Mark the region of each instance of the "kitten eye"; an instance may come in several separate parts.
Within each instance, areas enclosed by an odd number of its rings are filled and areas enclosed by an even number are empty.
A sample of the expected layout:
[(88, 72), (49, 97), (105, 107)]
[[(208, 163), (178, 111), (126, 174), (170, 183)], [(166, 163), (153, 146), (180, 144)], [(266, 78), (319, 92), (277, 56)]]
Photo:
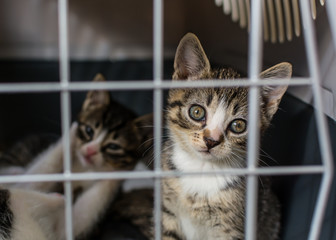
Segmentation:
[(94, 134), (94, 130), (89, 126), (87, 126), (89, 125), (85, 126), (85, 131), (87, 135), (91, 138), (92, 138)]
[(118, 145), (113, 143), (111, 143), (107, 145), (106, 148), (108, 148), (112, 150), (118, 150), (122, 148)]
[(193, 120), (198, 121), (203, 121), (205, 118), (205, 109), (201, 106), (197, 105), (193, 105), (189, 110), (189, 115)]
[(236, 119), (231, 122), (229, 126), (229, 130), (230, 130), (234, 133), (239, 134), (245, 132), (247, 127), (246, 121), (242, 119)]
[(77, 130), (77, 136), (83, 141), (91, 141), (91, 138), (92, 140), (94, 134), (94, 130), (89, 126), (83, 123), (79, 123), (79, 126)]

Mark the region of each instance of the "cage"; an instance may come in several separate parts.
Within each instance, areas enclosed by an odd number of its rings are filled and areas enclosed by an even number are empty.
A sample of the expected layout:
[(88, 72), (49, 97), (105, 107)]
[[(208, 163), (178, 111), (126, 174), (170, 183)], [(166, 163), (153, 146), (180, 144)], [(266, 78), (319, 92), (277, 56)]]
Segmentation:
[[(155, 0), (151, 1), (63, 0), (1, 0), (0, 5), (1, 16), (0, 31), (1, 35), (0, 46), (0, 152), (25, 135), (39, 133), (48, 133), (65, 136), (65, 173), (48, 176), (0, 176), (0, 183), (32, 181), (64, 181), (66, 201), (66, 225), (67, 239), (73, 239), (71, 205), (72, 199), (71, 182), (80, 179), (76, 174), (71, 173), (69, 139), (70, 122), (74, 119), (81, 105), (86, 91), (93, 89), (109, 89), (116, 100), (132, 108), (139, 115), (154, 112), (154, 135), (155, 169), (117, 174), (107, 174), (99, 173), (85, 177), (92, 179), (106, 179), (125, 178), (124, 190), (146, 186), (154, 188), (155, 239), (160, 239), (160, 179), (165, 176), (159, 168), (162, 136), (160, 112), (163, 108), (166, 90), (172, 87), (180, 87), (165, 80), (171, 79), (175, 50), (180, 39), (186, 32), (193, 32), (199, 37), (212, 63), (236, 68), (248, 76), (245, 83), (254, 89), (261, 84), (256, 77), (261, 69), (282, 61), (293, 63), (293, 77), (288, 91), (281, 102), (280, 109), (273, 120), (272, 126), (261, 142), (262, 150), (274, 160), (271, 166), (260, 169), (254, 167), (257, 147), (249, 152), (248, 167), (242, 174), (248, 176), (248, 184), (246, 216), (246, 239), (255, 239), (255, 183), (258, 175), (271, 175), (274, 183), (274, 189), (282, 204), (282, 220), (281, 239), (336, 239), (334, 224), (336, 220), (335, 209), (335, 180), (332, 176), (335, 152), (336, 86), (334, 79), (336, 59), (336, 20), (332, 12), (336, 7), (335, 0), (327, 0), (324, 6), (308, 0), (299, 1), (301, 33), (279, 42), (262, 38), (262, 6), (269, 7), (273, 1), (248, 1)], [(251, 8), (249, 29), (239, 27), (239, 21), (245, 16), (241, 11), (239, 16), (234, 14), (234, 6), (238, 7), (243, 3)], [(117, 231), (106, 233), (103, 239), (139, 239), (136, 235), (121, 237)], [(103, 84), (88, 83), (98, 71), (110, 81)], [(250, 134), (249, 141), (258, 142), (258, 135)], [(252, 90), (251, 103), (257, 99)], [(256, 124), (257, 119), (252, 118), (251, 124)], [(231, 12), (224, 9), (231, 6)], [(281, 5), (280, 0), (273, 3)]]

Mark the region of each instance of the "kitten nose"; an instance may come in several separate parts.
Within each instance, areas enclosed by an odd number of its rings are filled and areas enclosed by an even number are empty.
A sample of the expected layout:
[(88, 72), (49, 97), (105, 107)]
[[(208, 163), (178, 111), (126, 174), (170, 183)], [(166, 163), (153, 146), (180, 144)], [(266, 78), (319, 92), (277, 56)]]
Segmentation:
[(97, 152), (97, 150), (93, 147), (88, 146), (86, 152), (86, 156), (89, 157), (96, 154)]
[(216, 141), (212, 138), (203, 137), (205, 143), (209, 150), (220, 144), (220, 142), (218, 141)]

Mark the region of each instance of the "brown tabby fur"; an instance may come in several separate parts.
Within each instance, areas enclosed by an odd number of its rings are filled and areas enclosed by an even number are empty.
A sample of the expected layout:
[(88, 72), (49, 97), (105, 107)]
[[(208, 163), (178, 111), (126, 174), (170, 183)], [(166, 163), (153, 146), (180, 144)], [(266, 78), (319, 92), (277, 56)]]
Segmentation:
[[(185, 171), (195, 171), (199, 172), (232, 168), (242, 168), (246, 166), (247, 135), (248, 129), (237, 133), (232, 130), (232, 124), (236, 119), (241, 120), (247, 124), (248, 114), (248, 97), (249, 89), (245, 87), (229, 87), (225, 88), (171, 89), (169, 93), (166, 115), (167, 128), (169, 132), (169, 137), (164, 146), (162, 156), (162, 170)], [(166, 178), (162, 180), (162, 240), (211, 240), (215, 239), (232, 240), (244, 239), (245, 217), (245, 201), (246, 185), (244, 176), (216, 175), (209, 176), (201, 175), (192, 177)], [(210, 64), (198, 39), (194, 34), (188, 33), (183, 38), (178, 46), (175, 58), (173, 80), (179, 80), (196, 81), (200, 79), (233, 79), (241, 77), (234, 69), (211, 69)], [(271, 191), (269, 178), (262, 178), (258, 196), (258, 207), (257, 240), (273, 240), (278, 239), (280, 224), (280, 217), (279, 202)], [(273, 116), (277, 110), (280, 101), (287, 88), (287, 84), (282, 86), (264, 86), (260, 88), (260, 121), (259, 126), (261, 134), (267, 129)], [(261, 73), (260, 78), (277, 79), (283, 78), (285, 82), (290, 78), (292, 70), (290, 63), (281, 63)], [(137, 219), (137, 210), (132, 212), (126, 211), (116, 211), (120, 215), (129, 219), (136, 225), (153, 226), (153, 222), (143, 221), (137, 223), (131, 219)], [(204, 118), (198, 121), (191, 118), (190, 113), (191, 106), (202, 106), (206, 112)], [(137, 196), (139, 203), (144, 196), (139, 190), (136, 195), (132, 193), (125, 194), (120, 202), (125, 206), (127, 201)], [(148, 228), (143, 232), (149, 239), (153, 239), (153, 232), (148, 232)]]
[[(246, 122), (248, 118), (248, 88), (239, 87), (231, 88), (177, 89), (170, 90), (168, 100), (168, 110), (166, 116), (170, 139), (166, 142), (162, 161), (164, 170), (189, 171), (201, 171), (218, 170), (233, 167), (244, 167), (246, 163), (246, 156), (247, 130), (237, 133), (232, 131), (231, 124), (235, 119), (241, 119)], [(203, 175), (194, 177), (170, 178), (162, 180), (163, 199), (162, 206), (163, 215), (162, 222), (163, 229), (162, 236), (163, 240), (182, 239), (193, 240), (210, 239), (244, 239), (245, 205), (245, 178), (236, 176), (216, 176), (211, 178)], [(189, 32), (180, 42), (175, 58), (173, 80), (182, 80), (195, 81), (199, 79), (237, 79), (240, 75), (231, 69), (212, 70), (209, 62), (197, 37)], [(262, 188), (259, 189), (258, 234), (257, 240), (270, 240), (278, 238), (280, 220), (279, 205), (275, 196), (271, 193), (269, 181), (265, 180)], [(261, 88), (260, 123), (261, 134), (268, 127), (287, 86), (266, 86)], [(261, 73), (261, 78), (289, 78), (291, 74), (291, 65), (287, 63), (281, 63)], [(202, 106), (207, 113), (202, 121), (194, 121), (188, 114), (190, 107), (196, 104)], [(207, 145), (207, 141), (214, 142), (214, 146)]]
[[(136, 117), (132, 111), (111, 99), (108, 91), (89, 91), (76, 121), (72, 126), (70, 132), (72, 171), (76, 173), (93, 172), (110, 172), (124, 170), (132, 170), (150, 143), (148, 139), (152, 140), (152, 114)], [(114, 199), (119, 189), (122, 180), (85, 180), (72, 182), (72, 189), (74, 197), (73, 211), (74, 221), (74, 236), (77, 238), (89, 233), (107, 209), (109, 205)], [(62, 139), (36, 156), (29, 152), (32, 143), (38, 143), (34, 137), (27, 145), (20, 144), (16, 145), (1, 156), (0, 161), (5, 163), (6, 168), (0, 169), (2, 174), (38, 174), (63, 173), (63, 148)], [(62, 184), (55, 182), (25, 182), (7, 185), (8, 191), (14, 194), (14, 188), (29, 190), (21, 193), (30, 196), (37, 196), (33, 190), (44, 193), (61, 192)], [(48, 232), (46, 239), (64, 239), (64, 218), (60, 223), (50, 215), (47, 208), (42, 208), (47, 210), (38, 216), (47, 219), (63, 227), (54, 232)], [(35, 205), (39, 204), (39, 199), (53, 199), (47, 195), (38, 195)], [(14, 218), (20, 219), (21, 215), (13, 208)], [(94, 81), (105, 81), (101, 75), (97, 75)], [(34, 217), (29, 220), (40, 221)], [(15, 230), (9, 229), (15, 236)], [(42, 231), (47, 231), (42, 225)]]

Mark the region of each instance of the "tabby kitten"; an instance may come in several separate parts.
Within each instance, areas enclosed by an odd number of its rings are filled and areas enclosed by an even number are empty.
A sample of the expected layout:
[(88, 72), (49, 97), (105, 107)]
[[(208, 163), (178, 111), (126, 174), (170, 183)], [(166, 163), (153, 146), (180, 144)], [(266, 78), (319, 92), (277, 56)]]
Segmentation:
[[(173, 170), (181, 172), (194, 171), (199, 172), (232, 168), (242, 168), (246, 166), (246, 154), (248, 107), (248, 87), (231, 87), (229, 88), (171, 89), (168, 96), (167, 127), (169, 131), (169, 138), (165, 145), (162, 162), (164, 170)], [(177, 178), (167, 178), (162, 180), (163, 201), (162, 206), (163, 215), (162, 220), (162, 239), (166, 240), (179, 239), (195, 240), (228, 239), (244, 239), (245, 203), (245, 177), (218, 174), (213, 176), (201, 175)], [(233, 79), (239, 77), (238, 73), (231, 69), (211, 69), (210, 64), (198, 39), (194, 34), (188, 33), (183, 37), (178, 46), (175, 58), (173, 80), (182, 80), (195, 81), (199, 79)], [(271, 193), (268, 181), (263, 181), (263, 185), (259, 190), (258, 227), (257, 240), (270, 240), (278, 238), (280, 220), (279, 203), (275, 196)], [(263, 132), (269, 125), (282, 97), (288, 86), (265, 86), (261, 89), (260, 122), (260, 131)], [(261, 73), (260, 78), (290, 78), (292, 70), (290, 63), (281, 63)]]
[[(118, 103), (110, 99), (110, 95), (108, 91), (89, 91), (76, 121), (71, 127), (70, 135), (71, 141), (72, 172), (105, 172), (125, 170), (132, 170), (138, 160), (141, 156), (147, 145), (143, 143), (152, 136), (152, 128), (147, 126), (152, 126), (152, 115), (147, 115), (136, 118), (135, 114), (130, 110)], [(76, 237), (89, 232), (114, 198), (121, 184), (121, 180), (105, 180), (87, 181), (75, 181), (72, 185), (75, 200), (73, 208), (74, 222), (74, 234)], [(57, 143), (51, 146), (33, 159), (32, 163), (28, 164), (24, 171), (25, 174), (38, 174), (59, 173), (63, 172), (63, 151), (62, 138)], [(9, 186), (12, 187), (41, 191), (46, 193), (55, 192), (59, 192), (61, 184), (53, 182), (30, 182), (26, 183), (19, 183)], [(93, 81), (102, 81), (105, 79), (101, 75), (97, 75)], [(23, 156), (18, 155), (16, 159), (12, 156), (13, 161), (21, 161)]]

